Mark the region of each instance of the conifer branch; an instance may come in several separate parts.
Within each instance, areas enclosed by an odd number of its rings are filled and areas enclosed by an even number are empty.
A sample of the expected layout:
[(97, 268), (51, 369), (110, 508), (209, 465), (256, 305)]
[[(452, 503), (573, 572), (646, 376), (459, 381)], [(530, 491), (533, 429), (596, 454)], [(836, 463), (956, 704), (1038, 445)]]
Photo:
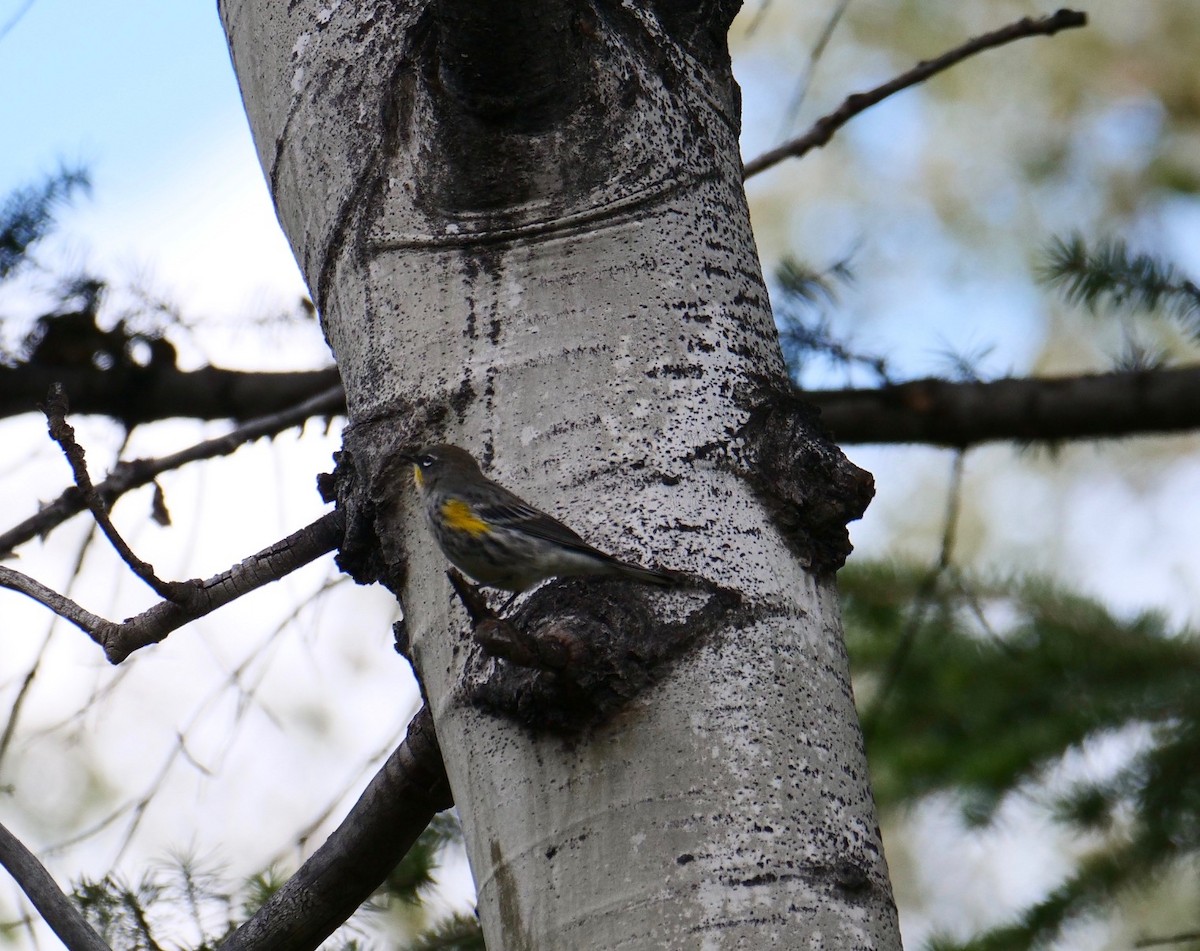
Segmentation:
[(1193, 334), (1200, 319), (1200, 286), (1181, 276), (1171, 264), (1146, 253), (1132, 253), (1122, 239), (1099, 240), (1091, 249), (1081, 234), (1074, 233), (1065, 239), (1056, 237), (1046, 251), (1045, 260), (1037, 272), (1044, 283), (1059, 288), (1068, 302), (1083, 305), (1093, 311), (1105, 304), (1121, 310), (1141, 309), (1147, 311), (1164, 310), (1170, 315), (1192, 326)]

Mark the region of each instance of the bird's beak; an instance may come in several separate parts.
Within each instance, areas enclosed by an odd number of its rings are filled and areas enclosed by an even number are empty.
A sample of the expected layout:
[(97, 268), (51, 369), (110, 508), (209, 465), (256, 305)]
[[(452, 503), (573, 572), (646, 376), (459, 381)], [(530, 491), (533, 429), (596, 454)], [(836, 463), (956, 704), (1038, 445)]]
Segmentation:
[(402, 450), (396, 454), (395, 458), (402, 464), (410, 466), (415, 484), (419, 490), (424, 488), (424, 481), (421, 475), (420, 466), (417, 464), (418, 458), (416, 450)]

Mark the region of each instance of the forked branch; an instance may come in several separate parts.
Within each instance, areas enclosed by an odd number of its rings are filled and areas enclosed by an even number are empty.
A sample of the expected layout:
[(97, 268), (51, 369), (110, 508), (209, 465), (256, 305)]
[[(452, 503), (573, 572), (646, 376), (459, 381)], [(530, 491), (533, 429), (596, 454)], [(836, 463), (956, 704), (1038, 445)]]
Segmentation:
[(22, 573), (0, 565), (0, 586), (26, 594), (84, 631), (104, 650), (106, 658), (113, 664), (120, 663), (136, 650), (158, 642), (180, 627), (219, 608), (248, 593), (280, 578), (338, 547), (344, 530), (344, 517), (341, 511), (334, 511), (227, 570), (206, 580), (186, 582), (187, 597), (180, 601), (165, 600), (136, 616), (120, 623), (110, 621), (89, 612), (74, 602)]
[[(345, 396), (342, 387), (338, 384), (287, 409), (261, 416), (218, 436), (165, 456), (118, 462), (109, 476), (94, 485), (96, 497), (108, 508), (123, 494), (152, 482), (160, 475), (194, 462), (231, 454), (243, 445), (266, 436), (273, 436), (295, 426), (300, 426), (313, 417), (338, 415), (345, 413)], [(87, 508), (82, 494), (77, 486), (70, 486), (57, 499), (41, 507), (37, 513), (0, 535), (0, 557), (33, 538), (43, 537), (59, 525)]]
[[(116, 530), (108, 514), (108, 506), (92, 482), (86, 466), (84, 450), (75, 439), (74, 430), (66, 420), (68, 405), (63, 387), (56, 383), (51, 389), (45, 408), (51, 436), (62, 448), (73, 470), (79, 501), (91, 511), (100, 528), (132, 570), (165, 599), (160, 603), (120, 624), (91, 613), (68, 598), (20, 572), (0, 565), (0, 586), (24, 593), (81, 629), (103, 648), (107, 659), (116, 665), (139, 648), (158, 642), (183, 625), (205, 615), (247, 593), (280, 578), (338, 547), (342, 539), (345, 521), (342, 511), (334, 511), (213, 578), (183, 582), (166, 582), (155, 576), (152, 566), (138, 559)], [(262, 421), (252, 434), (261, 434)], [(310, 411), (312, 407), (303, 403), (302, 411)], [(270, 418), (269, 425), (279, 422), (278, 418)], [(202, 458), (210, 447), (203, 447)]]
[(51, 385), (44, 411), (47, 417), (50, 436), (62, 449), (72, 469), (75, 482), (84, 503), (91, 512), (98, 526), (117, 552), (135, 574), (164, 599), (182, 604), (187, 601), (194, 583), (166, 582), (157, 577), (151, 565), (137, 557), (117, 531), (109, 517), (107, 507), (96, 492), (86, 465), (85, 452), (75, 439), (74, 428), (65, 420), (69, 407), (64, 387), (59, 382)]

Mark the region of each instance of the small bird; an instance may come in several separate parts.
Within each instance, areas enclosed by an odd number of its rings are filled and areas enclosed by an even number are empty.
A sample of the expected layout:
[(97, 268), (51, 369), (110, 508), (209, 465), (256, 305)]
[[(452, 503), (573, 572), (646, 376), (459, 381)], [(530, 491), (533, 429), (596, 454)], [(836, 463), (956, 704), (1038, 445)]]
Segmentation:
[(472, 455), (460, 447), (441, 443), (400, 457), (413, 465), (414, 478), (424, 503), (428, 524), (442, 552), (452, 564), (481, 585), (519, 593), (548, 578), (594, 576), (618, 577), (659, 586), (679, 586), (687, 583), (683, 574), (655, 570), (624, 562), (593, 547), (560, 521), (528, 504), (512, 492), (484, 476)]

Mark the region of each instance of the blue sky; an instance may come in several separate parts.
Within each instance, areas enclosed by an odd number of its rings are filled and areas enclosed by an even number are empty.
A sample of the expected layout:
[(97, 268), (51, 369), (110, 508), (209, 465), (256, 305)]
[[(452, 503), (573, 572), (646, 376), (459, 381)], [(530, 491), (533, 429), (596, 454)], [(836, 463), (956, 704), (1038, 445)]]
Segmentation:
[[(4, 145), (0, 150), (0, 194), (36, 180), (62, 163), (83, 164), (92, 172), (94, 191), (61, 218), (67, 247), (57, 249), (73, 263), (85, 262), (112, 279), (144, 280), (206, 317), (233, 318), (291, 303), (304, 289), (277, 224), (254, 152), (214, 0), (130, 0), (80, 3), (76, 0), (37, 0), (0, 41), (0, 88), (6, 90), (1, 111)], [(25, 6), (26, 0), (0, 0), (0, 27)]]
[[(102, 184), (126, 183), (131, 168), (170, 161), (185, 143), (197, 144), (217, 131), (244, 126), (237, 90), (212, 0), (105, 2), (81, 4), (72, 0), (37, 0), (0, 43), (0, 81), (5, 89), (21, 91), (5, 97), (6, 146), (0, 160), (4, 180), (10, 184), (36, 175), (61, 156), (69, 160), (83, 159), (93, 165)], [(5, 19), (25, 4), (6, 0), (0, 9)]]

